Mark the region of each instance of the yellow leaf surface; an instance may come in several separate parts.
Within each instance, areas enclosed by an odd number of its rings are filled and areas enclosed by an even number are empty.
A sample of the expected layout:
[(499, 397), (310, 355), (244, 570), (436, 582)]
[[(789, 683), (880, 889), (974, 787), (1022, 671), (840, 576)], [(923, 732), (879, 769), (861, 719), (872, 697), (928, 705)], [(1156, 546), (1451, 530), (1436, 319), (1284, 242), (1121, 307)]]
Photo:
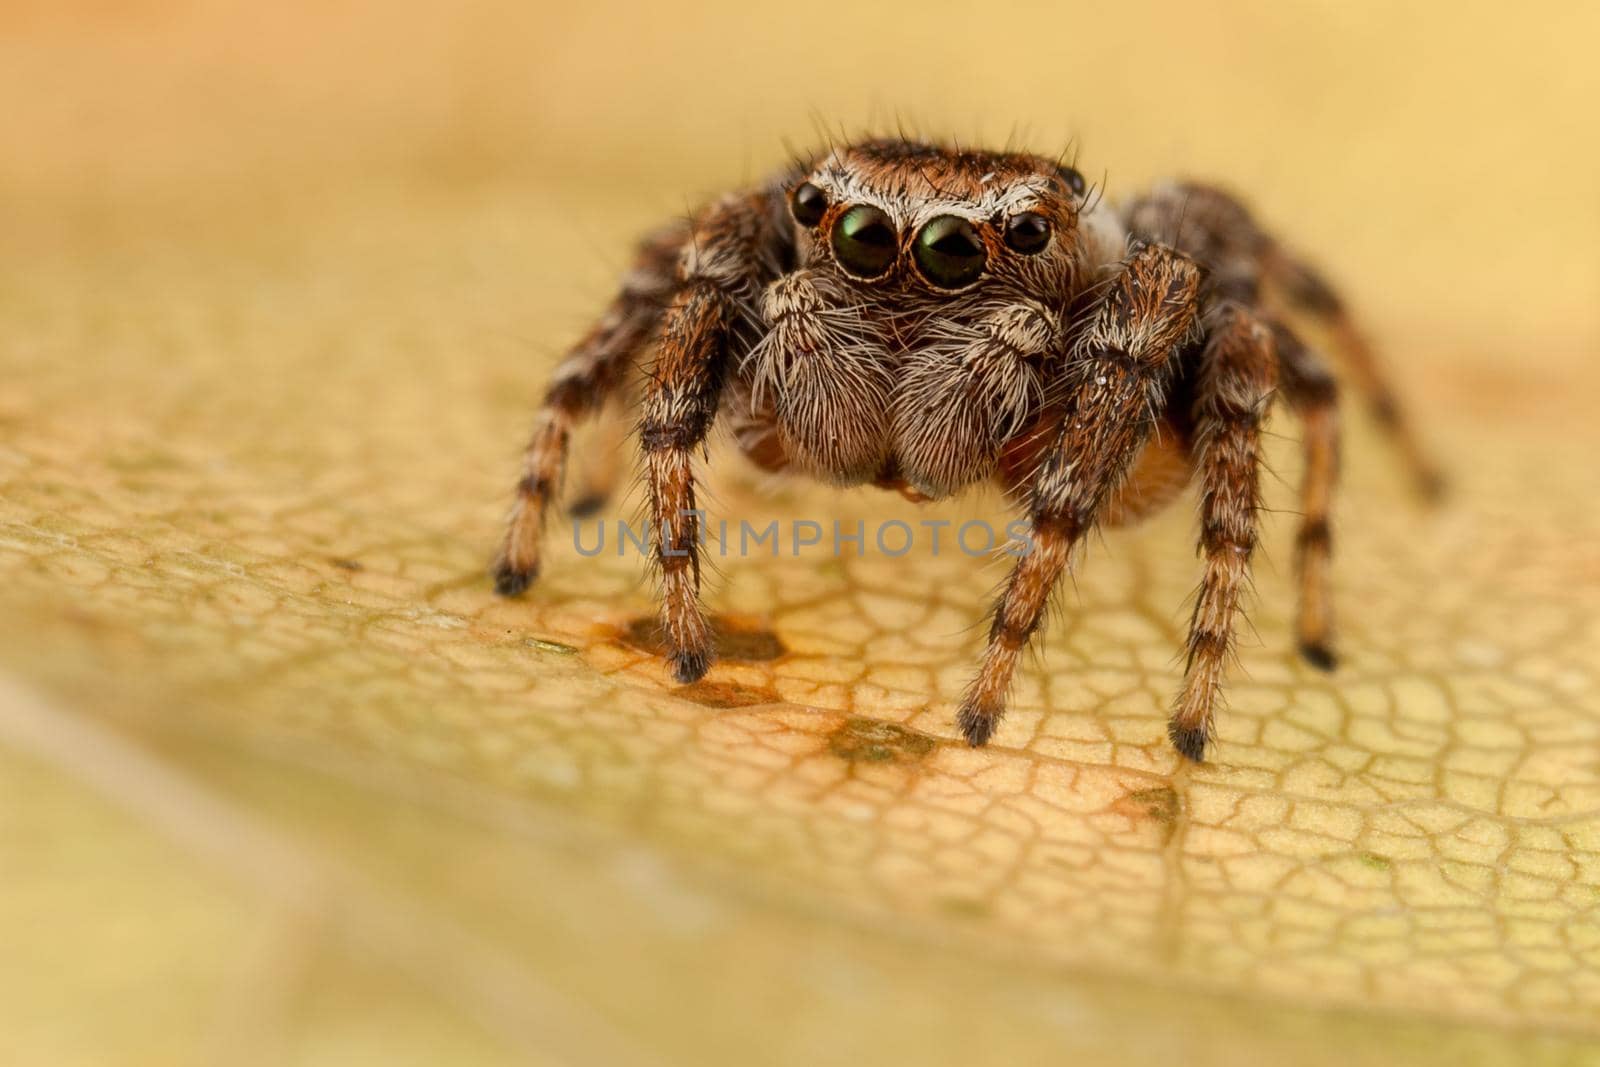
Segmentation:
[[(1280, 416), (1255, 604), (1212, 763), (1182, 766), (1163, 736), (1188, 596), (1197, 578), (1190, 504), (1093, 544), (993, 744), (976, 752), (958, 743), (951, 719), (1004, 564), (943, 552), (720, 558), (710, 594), (729, 652), (703, 683), (674, 687), (650, 647), (651, 592), (637, 555), (582, 558), (558, 523), (545, 576), (523, 602), (496, 601), (484, 577), (534, 396), (553, 360), (601, 303), (630, 236), (699, 191), (742, 179), (738, 160), (804, 120), (734, 136), (742, 102), (788, 100), (778, 70), (811, 53), (739, 8), (668, 24), (649, 14), (604, 45), (592, 10), (537, 15), (484, 7), (393, 22), (360, 5), (317, 19), (151, 4), (126, 20), (23, 11), (0, 57), (5, 152), (0, 355), (0, 1063), (817, 1063), (821, 1062), (1578, 1063), (1600, 1056), (1600, 429), (1596, 426), (1594, 148), (1550, 147), (1534, 159), (1572, 166), (1492, 240), (1461, 221), (1516, 208), (1510, 190), (1451, 180), (1424, 208), (1323, 173), (1301, 188), (1326, 146), (1293, 129), (1278, 178), (1226, 172), (1228, 155), (1279, 121), (1258, 112), (1179, 162), (1262, 182), (1274, 218), (1328, 254), (1371, 317), (1455, 486), (1444, 509), (1419, 509), (1354, 404), (1336, 547), (1343, 668), (1325, 676), (1296, 661), (1290, 635), (1294, 425)], [(762, 481), (720, 444), (706, 468), (713, 519), (1004, 520), (993, 496), (921, 508), (885, 494)], [(1385, 156), (1370, 172), (1416, 191), (1439, 181), (1437, 153), (1454, 131), (1406, 124), (1407, 108), (1344, 125), (1363, 98), (1348, 84), (1326, 124), (1365, 133)], [(697, 89), (709, 111), (685, 117), (619, 102), (694, 53), (762, 40), (774, 72), (744, 57)], [(1285, 80), (1314, 32), (1261, 17), (1242, 23), (1256, 78)], [(1535, 111), (1551, 130), (1575, 116), (1592, 79), (1541, 112), (1511, 99), (1473, 117), (1510, 138)], [(1172, 71), (1186, 71), (1185, 27), (1148, 13), (1062, 21), (1107, 36), (1162, 25)], [(1365, 46), (1368, 69), (1400, 86), (1408, 15)], [(1029, 84), (1003, 81), (1005, 57), (979, 56), (993, 107), (1027, 118)], [(1180, 109), (1192, 128), (1257, 96), (1224, 80)], [(1549, 25), (1520, 54), (1529, 71), (1560, 61), (1584, 27)], [(1144, 174), (1169, 168), (1150, 129), (1104, 134)], [(1094, 84), (1132, 88), (1111, 54), (1064, 43)], [(1473, 64), (1445, 47), (1426, 70), (1468, 93)], [(822, 101), (873, 81), (835, 56)], [(1440, 26), (1482, 52), (1499, 24)], [(612, 77), (603, 101), (561, 91)], [(528, 89), (511, 40), (539, 58)], [(1364, 39), (1361, 25), (1334, 20), (1320, 32)], [(862, 13), (867, 39), (900, 23)]]

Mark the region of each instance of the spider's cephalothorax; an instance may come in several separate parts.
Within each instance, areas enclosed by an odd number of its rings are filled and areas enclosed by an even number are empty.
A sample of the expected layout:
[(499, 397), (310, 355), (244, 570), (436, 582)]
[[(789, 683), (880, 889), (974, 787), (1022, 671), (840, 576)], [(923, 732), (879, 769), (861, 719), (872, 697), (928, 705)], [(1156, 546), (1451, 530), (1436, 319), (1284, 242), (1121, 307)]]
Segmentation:
[(865, 144), (833, 153), (784, 188), (793, 225), (793, 268), (770, 283), (758, 300), (765, 331), (747, 352), (735, 350), (732, 399), (743, 441), (772, 435), (771, 449), (788, 467), (837, 484), (868, 482), (900, 485), (929, 498), (943, 497), (995, 471), (1001, 450), (1044, 411), (1047, 389), (1059, 380), (1069, 308), (1100, 260), (1123, 252), (1121, 232), (1086, 207), (1083, 181), (1075, 172), (1031, 156), (947, 151), (897, 142)]
[[(1167, 184), (1117, 210), (1090, 191), (1077, 171), (1040, 156), (954, 149), (886, 139), (834, 149), (753, 190), (731, 195), (647, 240), (614, 305), (557, 370), (525, 456), (524, 473), (494, 573), (498, 592), (514, 596), (537, 575), (545, 511), (561, 482), (574, 421), (604, 408), (613, 429), (635, 405), (661, 581), (661, 621), (675, 678), (687, 684), (703, 676), (713, 660), (711, 633), (699, 602), (700, 568), (691, 459), (719, 414), (753, 462), (842, 485), (873, 483), (921, 500), (944, 497), (993, 476), (1028, 510), (1031, 551), (1020, 557), (994, 611), (987, 650), (957, 717), (969, 743), (984, 744), (998, 723), (1017, 661), (1080, 540), (1097, 525), (1129, 521), (1166, 502), (1194, 476), (1200, 481), (1202, 583), (1190, 624), (1187, 667), (1168, 732), (1183, 755), (1200, 760), (1209, 737), (1255, 541), (1261, 423), (1277, 391), (1303, 416), (1306, 464), (1298, 551), (1300, 648), (1314, 665), (1332, 667), (1328, 521), (1338, 453), (1335, 381), (1280, 315), (1292, 308), (1324, 321), (1425, 486), (1435, 483), (1360, 337), (1328, 284), (1260, 229), (1240, 203), (1210, 186)], [(611, 472), (591, 469), (573, 507), (593, 508), (614, 483)], [(652, 346), (656, 356), (644, 373), (632, 373)]]

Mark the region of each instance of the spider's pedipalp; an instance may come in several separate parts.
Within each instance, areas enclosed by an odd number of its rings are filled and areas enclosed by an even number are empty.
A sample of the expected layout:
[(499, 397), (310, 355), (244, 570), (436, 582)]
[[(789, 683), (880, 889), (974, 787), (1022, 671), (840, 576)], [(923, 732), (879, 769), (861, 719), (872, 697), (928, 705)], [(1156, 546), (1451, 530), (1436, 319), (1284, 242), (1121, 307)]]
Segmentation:
[(993, 472), (1001, 449), (1022, 430), (1043, 401), (1045, 364), (1062, 349), (1061, 328), (1054, 313), (1036, 301), (1020, 300), (992, 311), (971, 325), (955, 320), (936, 321), (925, 329), (926, 346), (906, 369), (894, 395), (890, 431), (902, 478), (931, 499), (946, 496)]
[(887, 443), (885, 426), (894, 368), (880, 326), (855, 299), (825, 275), (802, 269), (777, 278), (762, 294), (761, 305), (767, 331), (744, 361), (750, 381), (750, 408), (772, 412), (776, 437), (789, 463), (805, 473), (839, 484), (854, 484), (871, 479), (883, 465)]

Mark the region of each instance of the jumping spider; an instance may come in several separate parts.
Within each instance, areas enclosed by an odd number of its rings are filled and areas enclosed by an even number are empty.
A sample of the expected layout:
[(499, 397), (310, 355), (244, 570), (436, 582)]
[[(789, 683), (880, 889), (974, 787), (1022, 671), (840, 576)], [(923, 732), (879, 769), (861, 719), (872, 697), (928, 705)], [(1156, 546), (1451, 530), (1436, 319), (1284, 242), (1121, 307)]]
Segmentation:
[[(1002, 716), (1013, 672), (1080, 540), (1096, 526), (1131, 522), (1164, 505), (1197, 475), (1203, 576), (1190, 622), (1184, 678), (1168, 731), (1180, 754), (1201, 761), (1209, 739), (1256, 538), (1262, 422), (1278, 390), (1303, 420), (1304, 474), (1296, 560), (1299, 648), (1313, 665), (1332, 668), (1329, 516), (1340, 450), (1334, 378), (1281, 317), (1291, 307), (1328, 326), (1353, 375), (1425, 487), (1435, 482), (1369, 352), (1329, 285), (1261, 228), (1237, 200), (1204, 184), (1165, 184), (1117, 209), (1093, 193), (1077, 170), (1041, 156), (957, 149), (900, 140), (871, 140), (822, 152), (755, 189), (733, 194), (646, 239), (615, 303), (554, 373), (533, 433), (494, 577), (498, 593), (516, 596), (538, 575), (545, 512), (562, 481), (573, 423), (604, 408), (613, 430), (635, 404), (662, 595), (660, 620), (675, 679), (698, 681), (713, 662), (712, 635), (699, 600), (700, 564), (692, 459), (720, 414), (745, 454), (763, 469), (795, 471), (838, 486), (869, 483), (925, 500), (947, 497), (988, 476), (1028, 510), (1032, 550), (1019, 558), (994, 609), (985, 655), (957, 715), (968, 743), (984, 745)], [(654, 363), (635, 370), (652, 346)]]

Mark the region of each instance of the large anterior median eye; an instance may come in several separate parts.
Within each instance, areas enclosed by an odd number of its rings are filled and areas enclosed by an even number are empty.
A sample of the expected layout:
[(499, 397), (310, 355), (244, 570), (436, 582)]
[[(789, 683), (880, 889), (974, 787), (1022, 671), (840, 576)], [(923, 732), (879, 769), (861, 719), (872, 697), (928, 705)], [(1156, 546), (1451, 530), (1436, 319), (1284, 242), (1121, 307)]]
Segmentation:
[(832, 247), (839, 262), (847, 272), (862, 278), (877, 277), (887, 271), (897, 255), (898, 237), (890, 219), (881, 209), (868, 205), (857, 205), (845, 212), (834, 225), (832, 233)]
[(948, 215), (937, 217), (928, 222), (916, 236), (914, 255), (919, 268), (926, 278), (936, 286), (949, 289), (962, 288), (976, 280), (983, 270), (986, 262), (986, 250), (980, 235), (971, 222), (958, 216)]

